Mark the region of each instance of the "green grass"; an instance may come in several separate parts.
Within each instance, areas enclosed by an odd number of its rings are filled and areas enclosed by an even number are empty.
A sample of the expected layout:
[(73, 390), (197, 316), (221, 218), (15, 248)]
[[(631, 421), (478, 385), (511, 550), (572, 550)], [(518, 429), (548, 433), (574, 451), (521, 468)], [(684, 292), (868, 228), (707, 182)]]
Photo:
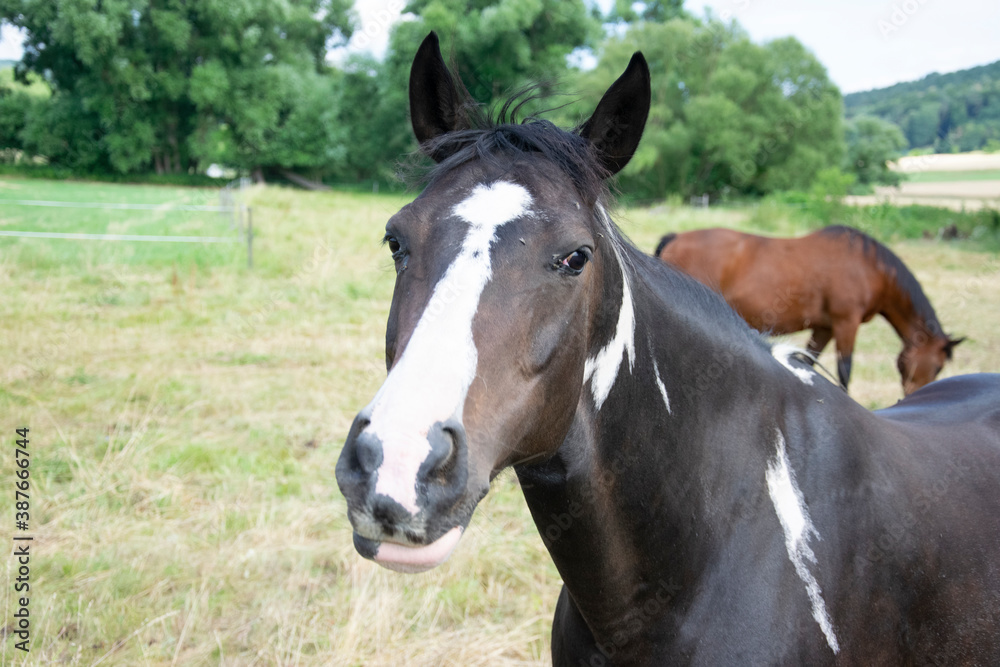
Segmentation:
[[(170, 210), (175, 205), (199, 205), (219, 206), (218, 189), (127, 185), (14, 178), (0, 178), (0, 231), (11, 231), (106, 234), (229, 237), (235, 239), (233, 244), (154, 243), (129, 241), (70, 240), (0, 237), (0, 256), (17, 264), (20, 269), (48, 271), (71, 267), (83, 272), (97, 266), (197, 266), (203, 270), (209, 266), (236, 265), (245, 260), (245, 249), (241, 230), (230, 213)], [(23, 201), (44, 201), (103, 204), (134, 204), (159, 207), (153, 210), (49, 207), (19, 204)]]
[(906, 173), (904, 177), (906, 181), (913, 182), (945, 182), (968, 181), (987, 181), (1000, 180), (1000, 170), (992, 170), (964, 171), (926, 171)]
[(50, 97), (52, 93), (51, 89), (45, 81), (34, 72), (28, 73), (28, 81), (27, 85), (21, 83), (14, 80), (14, 68), (11, 64), (4, 66), (0, 66), (0, 89), (5, 89), (17, 92), (25, 92), (32, 96), (40, 98), (46, 98)]
[[(450, 562), (424, 575), (406, 576), (384, 571), (356, 555), (333, 469), (351, 420), (384, 380), (384, 327), (395, 276), (387, 250), (379, 245), (386, 220), (408, 200), (407, 196), (309, 192), (255, 187), (245, 194), (255, 213), (257, 266), (247, 272), (240, 249), (216, 258), (197, 247), (149, 247), (146, 255), (125, 253), (119, 246), (38, 240), (0, 246), (0, 436), (9, 455), (16, 426), (31, 427), (33, 646), (26, 658), (5, 637), (0, 664), (137, 665), (547, 665), (549, 628), (560, 582), (510, 474), (497, 478)], [(892, 244), (923, 283), (949, 332), (969, 336), (944, 374), (1000, 368), (1000, 258), (976, 245), (911, 240)], [(867, 406), (891, 405), (901, 394), (894, 362), (900, 343), (882, 321), (865, 325), (860, 334), (851, 390)], [(8, 197), (159, 202), (212, 200), (213, 191), (0, 179), (0, 196)], [(698, 210), (661, 205), (618, 211), (617, 218), (639, 247), (649, 252), (666, 231), (713, 225), (753, 228), (750, 210)], [(63, 219), (20, 218), (18, 225), (101, 225), (85, 211), (67, 209)], [(784, 211), (768, 221), (774, 233), (799, 233), (809, 225)], [(10, 564), (2, 573), (4, 627), (13, 603)], [(9, 494), (13, 456), (0, 456), (0, 480)], [(0, 537), (9, 545), (10, 516), (0, 523)], [(149, 228), (174, 229), (166, 217)]]

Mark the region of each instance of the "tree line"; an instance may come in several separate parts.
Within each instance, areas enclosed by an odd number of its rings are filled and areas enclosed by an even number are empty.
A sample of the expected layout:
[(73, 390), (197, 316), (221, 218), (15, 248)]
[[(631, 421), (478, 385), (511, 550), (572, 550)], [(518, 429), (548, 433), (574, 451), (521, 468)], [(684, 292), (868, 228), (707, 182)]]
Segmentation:
[(968, 151), (981, 149), (1000, 150), (1000, 61), (991, 64), (946, 74), (931, 74), (917, 81), (901, 83), (886, 88), (845, 95), (845, 106), (848, 117), (864, 115), (878, 117), (901, 128), (907, 149), (925, 149), (937, 152)]
[[(0, 83), (0, 150), (0, 156), (40, 156), (49, 163), (83, 173), (198, 173), (214, 162), (266, 179), (291, 172), (325, 182), (393, 181), (401, 157), (415, 149), (407, 121), (407, 76), (413, 53), (429, 30), (437, 31), (466, 88), (477, 102), (491, 108), (528, 82), (540, 82), (523, 104), (524, 113), (538, 113), (565, 127), (581, 122), (636, 49), (643, 51), (654, 73), (652, 110), (640, 150), (620, 177), (620, 188), (638, 197), (759, 195), (779, 190), (806, 189), (823, 169), (846, 169), (863, 183), (887, 178), (884, 162), (903, 146), (884, 121), (844, 122), (843, 98), (820, 62), (793, 37), (755, 45), (738, 24), (692, 17), (677, 0), (636, 3), (619, 0), (606, 16), (579, 0), (410, 0), (392, 31), (384, 59), (353, 55), (336, 67), (326, 62), (327, 51), (348, 41), (358, 25), (349, 0), (116, 0), (0, 0), (0, 18), (26, 31), (25, 55), (14, 71), (22, 85), (35, 81), (35, 89)], [(578, 66), (591, 57), (594, 67)]]

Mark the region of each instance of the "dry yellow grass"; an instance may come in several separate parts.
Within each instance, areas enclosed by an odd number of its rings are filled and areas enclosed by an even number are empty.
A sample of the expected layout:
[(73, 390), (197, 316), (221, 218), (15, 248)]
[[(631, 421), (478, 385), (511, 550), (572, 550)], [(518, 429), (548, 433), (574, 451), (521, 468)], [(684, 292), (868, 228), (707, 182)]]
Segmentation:
[[(0, 664), (135, 665), (548, 665), (548, 632), (560, 581), (528, 515), (513, 475), (500, 476), (449, 563), (425, 575), (404, 576), (382, 570), (357, 556), (333, 472), (340, 446), (356, 410), (365, 404), (383, 379), (382, 340), (394, 274), (386, 250), (378, 246), (384, 222), (407, 198), (296, 192), (268, 187), (251, 192), (257, 229), (258, 268), (247, 274), (239, 261), (199, 270), (180, 261), (166, 269), (114, 263), (27, 271), (12, 254), (0, 255), (0, 429), (5, 447), (0, 468), (4, 496), (11, 493), (14, 428), (30, 426), (32, 461), (32, 649), (26, 657), (5, 637)], [(970, 336), (946, 372), (1000, 369), (1000, 264), (995, 256), (927, 241), (893, 246), (920, 277), (948, 330)], [(862, 329), (852, 390), (864, 405), (888, 405), (901, 395), (893, 362), (900, 346), (887, 326), (871, 324)], [(744, 225), (743, 213), (664, 208), (621, 212), (625, 230), (648, 252), (665, 231), (709, 224)], [(11, 620), (13, 565), (4, 560), (1, 628)], [(0, 525), (0, 539), (11, 545), (12, 517), (7, 513)]]

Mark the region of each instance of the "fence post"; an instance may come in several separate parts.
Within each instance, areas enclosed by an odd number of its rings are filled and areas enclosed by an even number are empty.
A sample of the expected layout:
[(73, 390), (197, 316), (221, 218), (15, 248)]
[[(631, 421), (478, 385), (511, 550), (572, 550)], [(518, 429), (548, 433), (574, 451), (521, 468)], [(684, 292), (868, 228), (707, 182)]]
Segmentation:
[(252, 210), (250, 207), (246, 207), (247, 221), (247, 265), (248, 269), (253, 269), (253, 253), (252, 248), (253, 238), (252, 215)]

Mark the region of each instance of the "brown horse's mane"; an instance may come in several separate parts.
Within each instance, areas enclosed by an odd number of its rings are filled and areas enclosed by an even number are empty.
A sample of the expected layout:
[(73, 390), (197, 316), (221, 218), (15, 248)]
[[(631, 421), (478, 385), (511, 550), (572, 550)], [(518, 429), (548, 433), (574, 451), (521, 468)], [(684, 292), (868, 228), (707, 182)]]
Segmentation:
[(834, 237), (846, 237), (847, 243), (851, 244), (856, 242), (861, 244), (863, 254), (873, 257), (877, 266), (895, 285), (903, 297), (908, 299), (917, 316), (921, 321), (925, 330), (934, 337), (945, 337), (944, 331), (930, 302), (916, 278), (900, 258), (887, 247), (872, 237), (854, 228), (841, 225), (833, 225), (820, 230), (821, 234)]

